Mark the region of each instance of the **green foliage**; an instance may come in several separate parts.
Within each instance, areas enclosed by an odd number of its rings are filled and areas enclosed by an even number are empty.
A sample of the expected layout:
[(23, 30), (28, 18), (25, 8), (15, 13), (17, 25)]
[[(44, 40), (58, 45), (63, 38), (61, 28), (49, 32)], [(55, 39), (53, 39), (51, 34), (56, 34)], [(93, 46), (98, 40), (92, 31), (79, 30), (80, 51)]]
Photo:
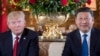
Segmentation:
[(16, 6), (18, 6), (23, 9), (27, 9), (26, 8), (30, 9), (30, 11), (34, 14), (38, 14), (45, 13), (43, 14), (56, 13), (60, 12), (66, 14), (68, 13), (73, 14), (74, 14), (74, 10), (81, 6), (82, 6), (82, 4), (86, 3), (87, 0), (79, 0), (78, 2), (74, 2), (74, 0), (67, 0), (67, 2), (66, 6), (62, 6), (61, 4), (61, 0), (34, 0), (36, 1), (32, 4), (29, 3), (29, 0), (20, 0), (18, 1)]

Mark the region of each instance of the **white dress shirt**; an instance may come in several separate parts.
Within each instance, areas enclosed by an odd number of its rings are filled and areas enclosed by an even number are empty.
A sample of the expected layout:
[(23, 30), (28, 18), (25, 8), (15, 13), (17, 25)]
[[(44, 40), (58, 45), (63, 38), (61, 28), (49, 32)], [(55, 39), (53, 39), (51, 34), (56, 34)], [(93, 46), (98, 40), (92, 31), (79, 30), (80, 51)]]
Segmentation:
[(88, 46), (88, 56), (90, 56), (90, 39), (91, 35), (90, 37), (91, 33), (91, 29), (89, 32), (85, 33), (84, 33), (80, 31), (81, 37), (81, 41), (83, 44), (83, 39), (84, 39), (83, 35), (86, 34), (88, 35), (86, 38)]
[[(14, 48), (14, 43), (16, 39), (16, 36), (13, 32), (12, 34), (13, 46)], [(20, 40), (22, 34), (18, 35), (19, 40), (18, 41)]]

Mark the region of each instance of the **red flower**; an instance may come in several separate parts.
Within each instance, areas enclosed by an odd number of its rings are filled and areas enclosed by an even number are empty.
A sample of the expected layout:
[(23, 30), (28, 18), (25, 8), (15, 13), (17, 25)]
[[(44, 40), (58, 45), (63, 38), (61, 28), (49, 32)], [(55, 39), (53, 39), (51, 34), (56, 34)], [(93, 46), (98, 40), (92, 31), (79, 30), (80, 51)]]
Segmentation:
[(13, 10), (16, 6), (13, 4), (10, 5)]
[(16, 3), (20, 0), (14, 0), (15, 4)]
[(86, 4), (83, 4), (83, 7), (86, 7)]
[(62, 6), (66, 6), (67, 2), (67, 0), (61, 0), (61, 2)]
[(34, 4), (35, 2), (35, 0), (29, 0), (30, 5), (31, 4)]
[(80, 1), (78, 0), (74, 0), (75, 3), (76, 1), (76, 3)]
[(90, 6), (91, 3), (91, 0), (87, 0), (87, 2)]

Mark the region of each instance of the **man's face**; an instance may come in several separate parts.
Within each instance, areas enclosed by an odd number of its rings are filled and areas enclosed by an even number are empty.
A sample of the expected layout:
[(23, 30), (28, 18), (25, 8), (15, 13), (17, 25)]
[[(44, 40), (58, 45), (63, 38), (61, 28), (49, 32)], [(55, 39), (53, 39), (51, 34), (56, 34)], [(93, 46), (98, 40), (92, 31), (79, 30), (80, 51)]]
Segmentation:
[(19, 34), (23, 32), (25, 25), (25, 20), (21, 18), (17, 18), (19, 19), (13, 19), (9, 20), (7, 24), (8, 24), (9, 29), (15, 34)]
[(77, 15), (75, 20), (76, 24), (80, 31), (85, 32), (87, 32), (93, 27), (94, 19), (89, 12), (79, 12)]

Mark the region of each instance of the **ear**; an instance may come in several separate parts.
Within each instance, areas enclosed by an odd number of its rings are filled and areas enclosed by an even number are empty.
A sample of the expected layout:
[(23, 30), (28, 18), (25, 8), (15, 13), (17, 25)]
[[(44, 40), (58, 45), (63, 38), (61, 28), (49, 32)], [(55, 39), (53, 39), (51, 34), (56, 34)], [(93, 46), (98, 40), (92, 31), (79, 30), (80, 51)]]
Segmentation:
[(75, 19), (75, 24), (76, 22), (76, 17)]
[(94, 18), (93, 16), (92, 21), (94, 24)]
[(24, 19), (24, 24), (26, 27), (26, 21)]
[(24, 22), (25, 24), (26, 26), (26, 21)]

